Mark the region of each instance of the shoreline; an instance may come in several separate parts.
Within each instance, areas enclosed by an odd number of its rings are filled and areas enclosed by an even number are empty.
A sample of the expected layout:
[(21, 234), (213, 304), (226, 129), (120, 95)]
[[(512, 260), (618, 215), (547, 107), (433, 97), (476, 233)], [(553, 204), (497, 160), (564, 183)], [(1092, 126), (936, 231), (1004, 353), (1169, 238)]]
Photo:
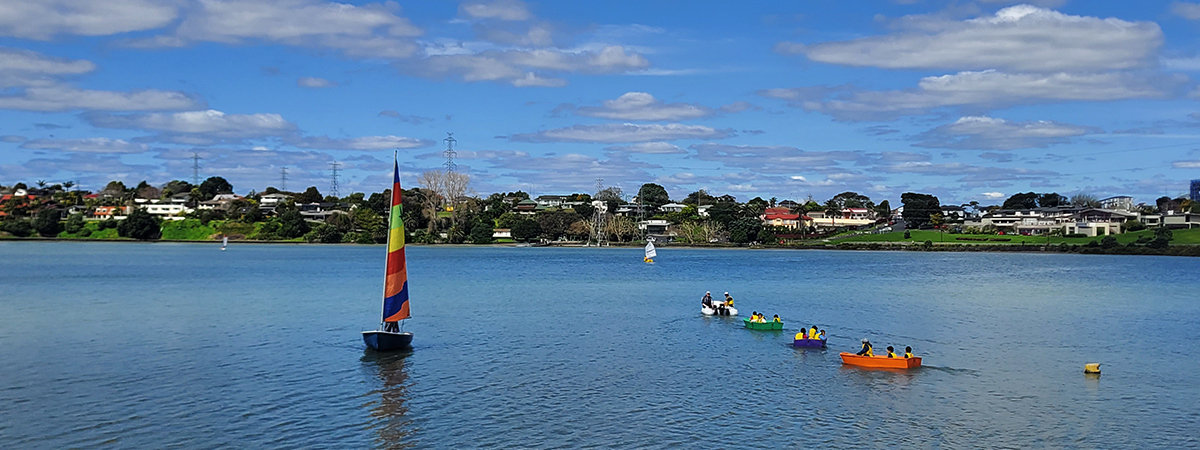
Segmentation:
[[(1130, 255), (1200, 257), (1200, 245), (1178, 244), (1162, 249), (1154, 249), (1142, 246), (1091, 247), (1075, 244), (1053, 244), (1045, 245), (938, 243), (928, 246), (915, 242), (896, 243), (845, 242), (835, 243), (794, 245), (734, 245), (730, 244), (708, 245), (659, 243), (658, 248), (771, 250), (891, 251), (938, 252), (1015, 253), (1077, 254), (1098, 255)], [(216, 240), (161, 240), (64, 238), (50, 237), (17, 237), (5, 236), (0, 238), (0, 242), (99, 242), (122, 243), (161, 243), (222, 244)], [(406, 246), (429, 247), (453, 247), (556, 248), (640, 248), (645, 244), (633, 242), (612, 244), (602, 247), (589, 247), (576, 243), (551, 243), (528, 245), (513, 243), (491, 244), (426, 244), (406, 243)], [(360, 246), (382, 246), (386, 244), (328, 243), (318, 243), (287, 241), (233, 240), (229, 243), (283, 245)]]

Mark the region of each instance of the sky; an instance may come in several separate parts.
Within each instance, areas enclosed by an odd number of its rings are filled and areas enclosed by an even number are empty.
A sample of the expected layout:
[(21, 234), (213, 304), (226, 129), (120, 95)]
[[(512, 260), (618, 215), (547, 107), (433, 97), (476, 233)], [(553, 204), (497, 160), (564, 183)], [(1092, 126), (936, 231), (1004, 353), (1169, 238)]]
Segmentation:
[(1183, 194), (1200, 169), (1200, 3), (1179, 1), (940, 1), (922, 0), (754, 2), (602, 1), (329, 2), (320, 0), (5, 0), (0, 3), (0, 184), (71, 181), (95, 191), (111, 180), (157, 184), (193, 178), (193, 155), (199, 156), (199, 177), (222, 176), (241, 194), (271, 186), (295, 191), (313, 186), (330, 195), (332, 163), (337, 163), (339, 195), (390, 188), (392, 156), (397, 155), (405, 187), (414, 187), (420, 172), (444, 169), (447, 133), (453, 133), (456, 170), (472, 175), (472, 189), (481, 194), (522, 190), (535, 195), (595, 192), (598, 180), (632, 194), (644, 183), (659, 183), (677, 200), (698, 189), (739, 198), (824, 199), (848, 190), (896, 204), (903, 192), (932, 193), (945, 203), (997, 204), (1016, 192), (1134, 196), (1136, 203)]

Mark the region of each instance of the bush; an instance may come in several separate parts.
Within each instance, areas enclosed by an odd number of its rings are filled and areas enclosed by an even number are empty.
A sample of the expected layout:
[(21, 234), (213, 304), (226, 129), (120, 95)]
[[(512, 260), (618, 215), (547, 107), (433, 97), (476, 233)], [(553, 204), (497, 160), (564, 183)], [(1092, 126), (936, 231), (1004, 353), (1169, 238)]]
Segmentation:
[(52, 237), (56, 236), (63, 231), (63, 227), (59, 220), (61, 216), (60, 210), (50, 208), (41, 211), (36, 215), (31, 224), (32, 228), (42, 237)]
[(85, 228), (85, 223), (82, 214), (69, 214), (65, 227), (65, 232), (72, 234), (80, 234)]
[(1081, 233), (1069, 233), (1071, 234), (1066, 234), (1062, 237), (1069, 238), (1083, 238), (1088, 237), (1088, 235)]
[(1137, 220), (1129, 220), (1124, 225), (1125, 231), (1130, 232), (1140, 231), (1146, 229), (1147, 227), (1145, 224)]
[(342, 242), (342, 233), (335, 227), (325, 223), (321, 223), (314, 227), (307, 233), (303, 237), (305, 241), (312, 243), (338, 243)]
[(933, 242), (930, 240), (926, 240), (923, 245), (926, 249), (929, 249), (933, 247)]
[(514, 239), (520, 242), (527, 242), (541, 234), (541, 226), (534, 220), (527, 219), (516, 222), (511, 229), (511, 233)]
[(482, 223), (481, 223), (475, 225), (470, 232), (470, 239), (473, 244), (489, 244), (493, 242), (493, 232), (491, 228)]
[(911, 239), (911, 234), (909, 230), (905, 230), (903, 237), (905, 239)]
[(1113, 236), (1109, 235), (1111, 236), (1106, 236), (1101, 240), (1100, 245), (1103, 248), (1108, 249), (1116, 247), (1118, 243), (1117, 239)]
[(116, 219), (110, 217), (110, 218), (103, 221), (99, 222), (98, 226), (98, 230), (112, 229), (117, 228), (118, 222)]
[(136, 208), (129, 214), (125, 220), (120, 221), (117, 225), (118, 236), (142, 240), (148, 240), (157, 239), (161, 236), (161, 232), (159, 220), (143, 209)]
[(0, 230), (7, 232), (16, 237), (29, 237), (33, 230), (29, 222), (24, 220), (9, 220), (0, 225)]

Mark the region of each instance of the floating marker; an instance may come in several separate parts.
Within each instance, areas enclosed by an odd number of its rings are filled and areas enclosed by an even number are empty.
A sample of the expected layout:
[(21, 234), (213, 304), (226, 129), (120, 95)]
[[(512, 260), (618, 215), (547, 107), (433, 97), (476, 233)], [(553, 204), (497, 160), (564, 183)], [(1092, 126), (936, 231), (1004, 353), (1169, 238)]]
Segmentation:
[(1100, 374), (1100, 363), (1088, 363), (1090, 364), (1085, 364), (1084, 373), (1089, 374)]

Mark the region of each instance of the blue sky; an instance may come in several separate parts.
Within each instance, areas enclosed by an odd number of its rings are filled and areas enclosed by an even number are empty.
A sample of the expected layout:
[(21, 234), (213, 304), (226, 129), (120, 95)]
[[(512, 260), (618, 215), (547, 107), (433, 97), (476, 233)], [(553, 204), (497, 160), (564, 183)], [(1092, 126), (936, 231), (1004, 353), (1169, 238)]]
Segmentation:
[(676, 199), (701, 187), (719, 195), (822, 199), (850, 190), (895, 203), (904, 191), (934, 193), (945, 203), (997, 203), (1013, 193), (1029, 191), (1134, 196), (1137, 202), (1181, 194), (1200, 173), (1200, 4), (1192, 2), (1051, 1), (663, 2), (329, 2), (317, 0), (226, 1), (214, 0), (6, 0), (0, 7), (0, 183), (75, 180), (86, 189), (98, 189), (111, 179), (160, 185), (172, 179), (191, 180), (192, 153), (201, 155), (201, 177), (225, 176), (239, 193), (280, 185), (281, 168), (288, 168), (288, 189), (330, 188), (329, 163), (341, 164), (340, 193), (379, 191), (388, 186), (391, 151), (397, 148), (406, 186), (413, 187), (419, 172), (440, 168), (446, 131), (458, 140), (458, 170), (472, 174), (473, 189), (481, 194), (522, 189), (535, 195), (594, 191), (597, 177), (630, 193), (646, 182), (662, 183)]

